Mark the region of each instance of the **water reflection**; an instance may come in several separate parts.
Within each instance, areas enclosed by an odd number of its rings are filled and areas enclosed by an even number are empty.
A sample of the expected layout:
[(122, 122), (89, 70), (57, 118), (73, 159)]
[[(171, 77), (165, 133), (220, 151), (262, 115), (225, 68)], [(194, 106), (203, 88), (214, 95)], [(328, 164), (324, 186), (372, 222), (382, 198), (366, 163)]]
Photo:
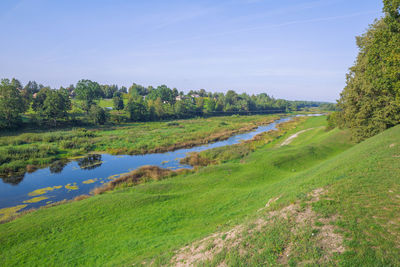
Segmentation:
[(16, 175), (5, 177), (0, 177), (3, 181), (4, 183), (9, 184), (15, 186), (22, 182), (23, 178), (24, 180), (25, 174), (25, 173), (23, 174)]
[(50, 165), (49, 169), (52, 174), (57, 174), (62, 172), (64, 168), (68, 163), (70, 161), (66, 160), (58, 160)]
[(87, 170), (91, 170), (97, 168), (101, 166), (103, 162), (101, 161), (102, 157), (100, 154), (91, 154), (83, 158), (77, 160), (78, 164), (81, 169)]

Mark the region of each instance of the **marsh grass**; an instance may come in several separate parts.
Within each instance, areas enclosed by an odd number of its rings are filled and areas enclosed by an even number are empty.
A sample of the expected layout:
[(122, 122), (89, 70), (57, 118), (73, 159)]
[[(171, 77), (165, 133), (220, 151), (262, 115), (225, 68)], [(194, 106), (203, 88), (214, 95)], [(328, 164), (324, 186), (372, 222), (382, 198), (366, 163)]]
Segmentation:
[(14, 133), (3, 133), (0, 137), (0, 176), (4, 177), (33, 171), (38, 168), (46, 166), (57, 160), (86, 154), (92, 152), (103, 152), (116, 155), (121, 154), (140, 154), (171, 151), (181, 148), (186, 148), (226, 139), (233, 135), (249, 131), (260, 125), (267, 124), (278, 118), (275, 114), (267, 116), (235, 116), (227, 117), (203, 118), (165, 122), (130, 123), (117, 126), (107, 126), (89, 129), (81, 128), (76, 128), (46, 132)]
[(104, 186), (95, 188), (91, 193), (95, 195), (101, 194), (105, 192), (114, 190), (118, 188), (122, 188), (134, 186), (139, 184), (144, 183), (151, 181), (160, 181), (160, 180), (176, 176), (180, 174), (187, 174), (192, 172), (191, 170), (183, 169), (175, 170), (171, 170), (162, 168), (155, 166), (143, 166), (129, 173), (125, 174), (118, 178), (113, 180), (105, 185)]

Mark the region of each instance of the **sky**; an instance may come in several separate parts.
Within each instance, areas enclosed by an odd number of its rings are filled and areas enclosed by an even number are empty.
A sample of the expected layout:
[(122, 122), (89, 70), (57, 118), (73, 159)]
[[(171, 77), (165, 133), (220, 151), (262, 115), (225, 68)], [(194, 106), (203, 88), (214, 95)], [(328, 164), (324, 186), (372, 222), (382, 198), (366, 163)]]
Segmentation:
[(357, 56), (358, 51), (354, 36), (361, 35), (374, 20), (382, 16), (382, 0), (201, 0), (148, 0), (144, 1), (132, 0), (0, 0), (0, 78), (17, 78), (23, 83), (33, 80), (57, 88), (74, 84), (81, 79), (90, 79), (103, 84), (115, 84), (129, 86), (133, 83), (156, 86), (163, 84), (186, 92), (203, 88), (213, 92), (225, 92), (230, 89), (250, 94), (267, 93), (277, 98), (292, 100), (313, 100), (334, 102), (345, 85), (345, 76)]

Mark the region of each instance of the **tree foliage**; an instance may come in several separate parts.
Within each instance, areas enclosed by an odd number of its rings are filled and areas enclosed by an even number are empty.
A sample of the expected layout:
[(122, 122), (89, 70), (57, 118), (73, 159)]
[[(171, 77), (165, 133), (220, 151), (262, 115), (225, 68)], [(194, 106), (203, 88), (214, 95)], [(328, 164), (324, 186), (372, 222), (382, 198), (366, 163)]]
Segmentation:
[(99, 84), (90, 80), (80, 80), (77, 84), (75, 89), (76, 97), (81, 100), (83, 101), (83, 107), (82, 107), (86, 112), (90, 112), (89, 111), (94, 102), (94, 100), (98, 99), (102, 96), (103, 92)]
[[(134, 83), (129, 89), (129, 94), (124, 86), (119, 89), (117, 85), (100, 85), (96, 82), (88, 80), (80, 80), (75, 86), (71, 84), (64, 89), (63, 87), (57, 90), (30, 80), (24, 87), (17, 79), (2, 81), (2, 94), (6, 96), (2, 98), (2, 109), (8, 111), (0, 114), (2, 128), (18, 126), (21, 121), (21, 113), (29, 110), (25, 117), (33, 123), (39, 123), (42, 128), (44, 124), (56, 126), (61, 122), (73, 124), (78, 124), (90, 122), (96, 124), (104, 124), (109, 120), (113, 123), (120, 123), (128, 120), (133, 121), (150, 121), (192, 118), (198, 116), (211, 116), (241, 114), (261, 114), (294, 111), (306, 107), (314, 107), (324, 104), (319, 102), (295, 101), (289, 101), (281, 99), (276, 99), (266, 94), (250, 95), (245, 93), (239, 94), (232, 90), (225, 94), (208, 92), (204, 89), (195, 91), (191, 90), (188, 94), (162, 85), (155, 88), (151, 86), (146, 87)], [(97, 105), (105, 103), (96, 101), (102, 98), (109, 99), (111, 95), (114, 109), (108, 112)], [(125, 106), (123, 100), (127, 96), (129, 100)], [(72, 101), (76, 97), (79, 101)]]
[(21, 85), (18, 89), (16, 82), (11, 82), (7, 79), (2, 79), (0, 85), (0, 128), (13, 128), (19, 125), (21, 121), (21, 115), (26, 109), (26, 105), (24, 105), (24, 101), (21, 95), (19, 89), (23, 87)]
[(91, 123), (103, 125), (107, 120), (107, 115), (105, 110), (97, 105), (93, 104), (95, 105), (91, 105), (91, 107), (89, 111), (89, 119), (93, 122)]
[(123, 110), (124, 108), (124, 104), (122, 94), (118, 91), (114, 93), (113, 98), (113, 108), (116, 110)]
[(44, 119), (48, 121), (52, 121), (55, 126), (57, 124), (57, 120), (62, 119), (68, 119), (68, 112), (71, 108), (71, 102), (69, 98), (68, 91), (65, 89), (61, 89), (59, 90), (49, 90), (43, 103), (42, 108), (39, 113)]
[(384, 0), (384, 10), (386, 14), (384, 18), (377, 21), (371, 25), (366, 33), (356, 39), (360, 50), (354, 66), (350, 68), (350, 72), (347, 76), (347, 83), (341, 95), (338, 105), (341, 110), (339, 123), (344, 126), (349, 127), (352, 131), (354, 139), (359, 141), (376, 134), (388, 128), (400, 123), (400, 16), (399, 12), (400, 0)]
[(144, 121), (149, 120), (149, 113), (147, 112), (147, 108), (144, 102), (141, 97), (139, 97), (135, 99), (132, 97), (130, 97), (127, 104), (125, 108), (129, 115), (129, 119), (132, 121)]

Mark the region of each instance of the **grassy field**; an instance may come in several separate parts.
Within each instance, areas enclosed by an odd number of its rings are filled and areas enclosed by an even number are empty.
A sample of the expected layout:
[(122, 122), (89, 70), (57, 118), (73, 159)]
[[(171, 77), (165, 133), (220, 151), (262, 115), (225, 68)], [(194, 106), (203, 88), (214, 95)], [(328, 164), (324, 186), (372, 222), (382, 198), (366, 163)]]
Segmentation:
[(3, 133), (0, 137), (0, 175), (5, 175), (11, 173), (33, 170), (37, 167), (44, 166), (58, 159), (73, 157), (91, 152), (104, 152), (114, 154), (136, 154), (154, 152), (162, 152), (202, 144), (227, 138), (232, 135), (250, 130), (260, 125), (268, 123), (279, 117), (274, 115), (266, 116), (238, 116), (203, 118), (165, 122), (128, 123), (115, 126), (108, 126), (86, 129), (77, 128), (52, 131), (37, 131), (9, 133)]
[[(221, 263), (231, 266), (279, 264), (366, 266), (399, 266), (400, 223), (398, 215), (400, 211), (400, 171), (399, 167), (400, 147), (399, 139), (400, 127), (396, 127), (355, 146), (349, 142), (349, 133), (336, 129), (328, 132), (324, 130), (325, 117), (311, 118), (282, 137), (256, 150), (241, 160), (202, 168), (196, 173), (177, 176), (173, 178), (109, 192), (80, 201), (37, 211), (0, 226), (0, 266), (42, 266), (46, 265), (69, 266), (83, 265), (90, 266), (116, 266), (138, 264), (175, 264), (179, 259), (192, 260), (187, 254), (212, 255), (199, 258), (204, 266), (215, 266)], [(293, 134), (307, 129), (305, 133), (301, 134), (287, 146), (278, 145)], [(177, 253), (176, 250), (197, 240), (191, 253)], [(198, 241), (208, 236), (206, 240)]]

